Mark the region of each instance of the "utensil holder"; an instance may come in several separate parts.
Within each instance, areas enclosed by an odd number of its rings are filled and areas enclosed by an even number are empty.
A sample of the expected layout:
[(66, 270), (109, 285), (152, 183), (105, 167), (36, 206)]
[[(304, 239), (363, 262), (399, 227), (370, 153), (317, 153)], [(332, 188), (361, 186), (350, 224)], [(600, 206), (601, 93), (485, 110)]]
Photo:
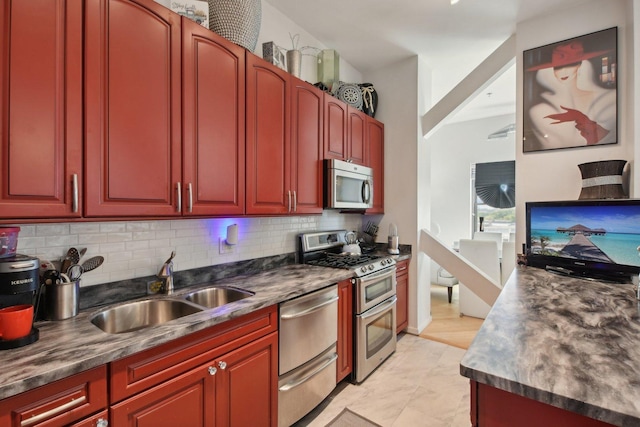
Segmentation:
[(48, 320), (62, 320), (77, 316), (79, 309), (79, 294), (80, 280), (75, 281), (55, 284), (45, 286), (45, 315)]

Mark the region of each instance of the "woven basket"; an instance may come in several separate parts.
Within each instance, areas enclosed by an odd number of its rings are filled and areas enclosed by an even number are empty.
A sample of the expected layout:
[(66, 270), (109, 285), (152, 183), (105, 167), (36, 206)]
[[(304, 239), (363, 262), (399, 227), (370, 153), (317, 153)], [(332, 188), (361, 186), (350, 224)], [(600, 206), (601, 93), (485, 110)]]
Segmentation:
[(261, 0), (208, 0), (209, 8), (209, 28), (213, 31), (236, 44), (245, 48), (253, 52), (256, 46), (261, 26)]

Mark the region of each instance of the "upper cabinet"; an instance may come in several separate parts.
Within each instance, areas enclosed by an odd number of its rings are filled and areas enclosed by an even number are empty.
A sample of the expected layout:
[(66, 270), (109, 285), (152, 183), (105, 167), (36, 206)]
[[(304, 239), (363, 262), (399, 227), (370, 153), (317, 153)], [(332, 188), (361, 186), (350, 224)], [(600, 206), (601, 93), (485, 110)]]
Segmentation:
[(4, 0), (0, 6), (0, 22), (2, 34), (0, 38), (0, 166), (0, 218), (72, 218), (81, 216), (82, 148), (82, 3), (78, 1), (56, 1), (36, 2), (20, 0)]
[(181, 17), (156, 3), (140, 0), (93, 0), (86, 3), (85, 48), (85, 148), (85, 168), (87, 172), (85, 190), (85, 216), (104, 216), (177, 215), (182, 209), (181, 152)]
[(329, 94), (325, 94), (325, 101), (324, 118), (325, 122), (324, 149), (324, 158), (329, 159), (336, 159), (348, 161), (363, 165), (367, 164), (367, 147), (366, 120), (368, 116), (362, 112), (348, 105)]
[(244, 215), (245, 193), (245, 50), (190, 20), (183, 17), (183, 151), (184, 213), (188, 215)]
[(374, 184), (373, 201), (373, 208), (367, 209), (367, 213), (371, 213), (380, 214), (384, 213), (384, 124), (372, 118), (367, 116), (366, 122), (368, 147), (368, 160), (367, 165), (373, 169), (373, 180)]

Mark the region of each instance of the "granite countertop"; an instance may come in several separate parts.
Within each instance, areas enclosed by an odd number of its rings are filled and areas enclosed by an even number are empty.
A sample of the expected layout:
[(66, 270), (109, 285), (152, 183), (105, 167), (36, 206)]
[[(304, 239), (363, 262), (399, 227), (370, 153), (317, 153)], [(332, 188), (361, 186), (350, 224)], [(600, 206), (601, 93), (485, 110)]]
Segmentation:
[[(250, 275), (241, 275), (181, 289), (170, 297), (178, 296), (191, 290), (214, 284), (218, 286), (232, 286), (255, 292), (251, 297), (145, 329), (121, 334), (107, 334), (89, 322), (90, 317), (106, 307), (82, 310), (76, 317), (61, 321), (40, 322), (35, 325), (40, 331), (39, 341), (24, 347), (0, 352), (0, 399), (8, 397), (97, 366), (119, 359), (223, 322), (322, 288), (351, 277), (353, 272), (347, 270), (301, 265), (289, 265)], [(163, 294), (146, 298), (166, 298)]]
[(640, 381), (640, 311), (633, 284), (614, 284), (584, 280), (549, 273), (542, 269), (527, 267), (518, 267), (507, 283), (461, 362), (460, 369), (462, 375), (478, 382), (612, 424), (622, 426), (640, 426), (640, 401), (637, 394)]

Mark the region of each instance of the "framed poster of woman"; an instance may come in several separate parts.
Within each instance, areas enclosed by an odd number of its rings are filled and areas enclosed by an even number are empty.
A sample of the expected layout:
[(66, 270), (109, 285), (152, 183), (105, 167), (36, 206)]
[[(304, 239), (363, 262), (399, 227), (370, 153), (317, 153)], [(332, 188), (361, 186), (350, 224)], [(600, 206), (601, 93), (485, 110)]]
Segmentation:
[(532, 49), (523, 52), (524, 81), (523, 86), (523, 152), (527, 152), (617, 143), (617, 83), (619, 79), (617, 64), (617, 27), (616, 27)]

